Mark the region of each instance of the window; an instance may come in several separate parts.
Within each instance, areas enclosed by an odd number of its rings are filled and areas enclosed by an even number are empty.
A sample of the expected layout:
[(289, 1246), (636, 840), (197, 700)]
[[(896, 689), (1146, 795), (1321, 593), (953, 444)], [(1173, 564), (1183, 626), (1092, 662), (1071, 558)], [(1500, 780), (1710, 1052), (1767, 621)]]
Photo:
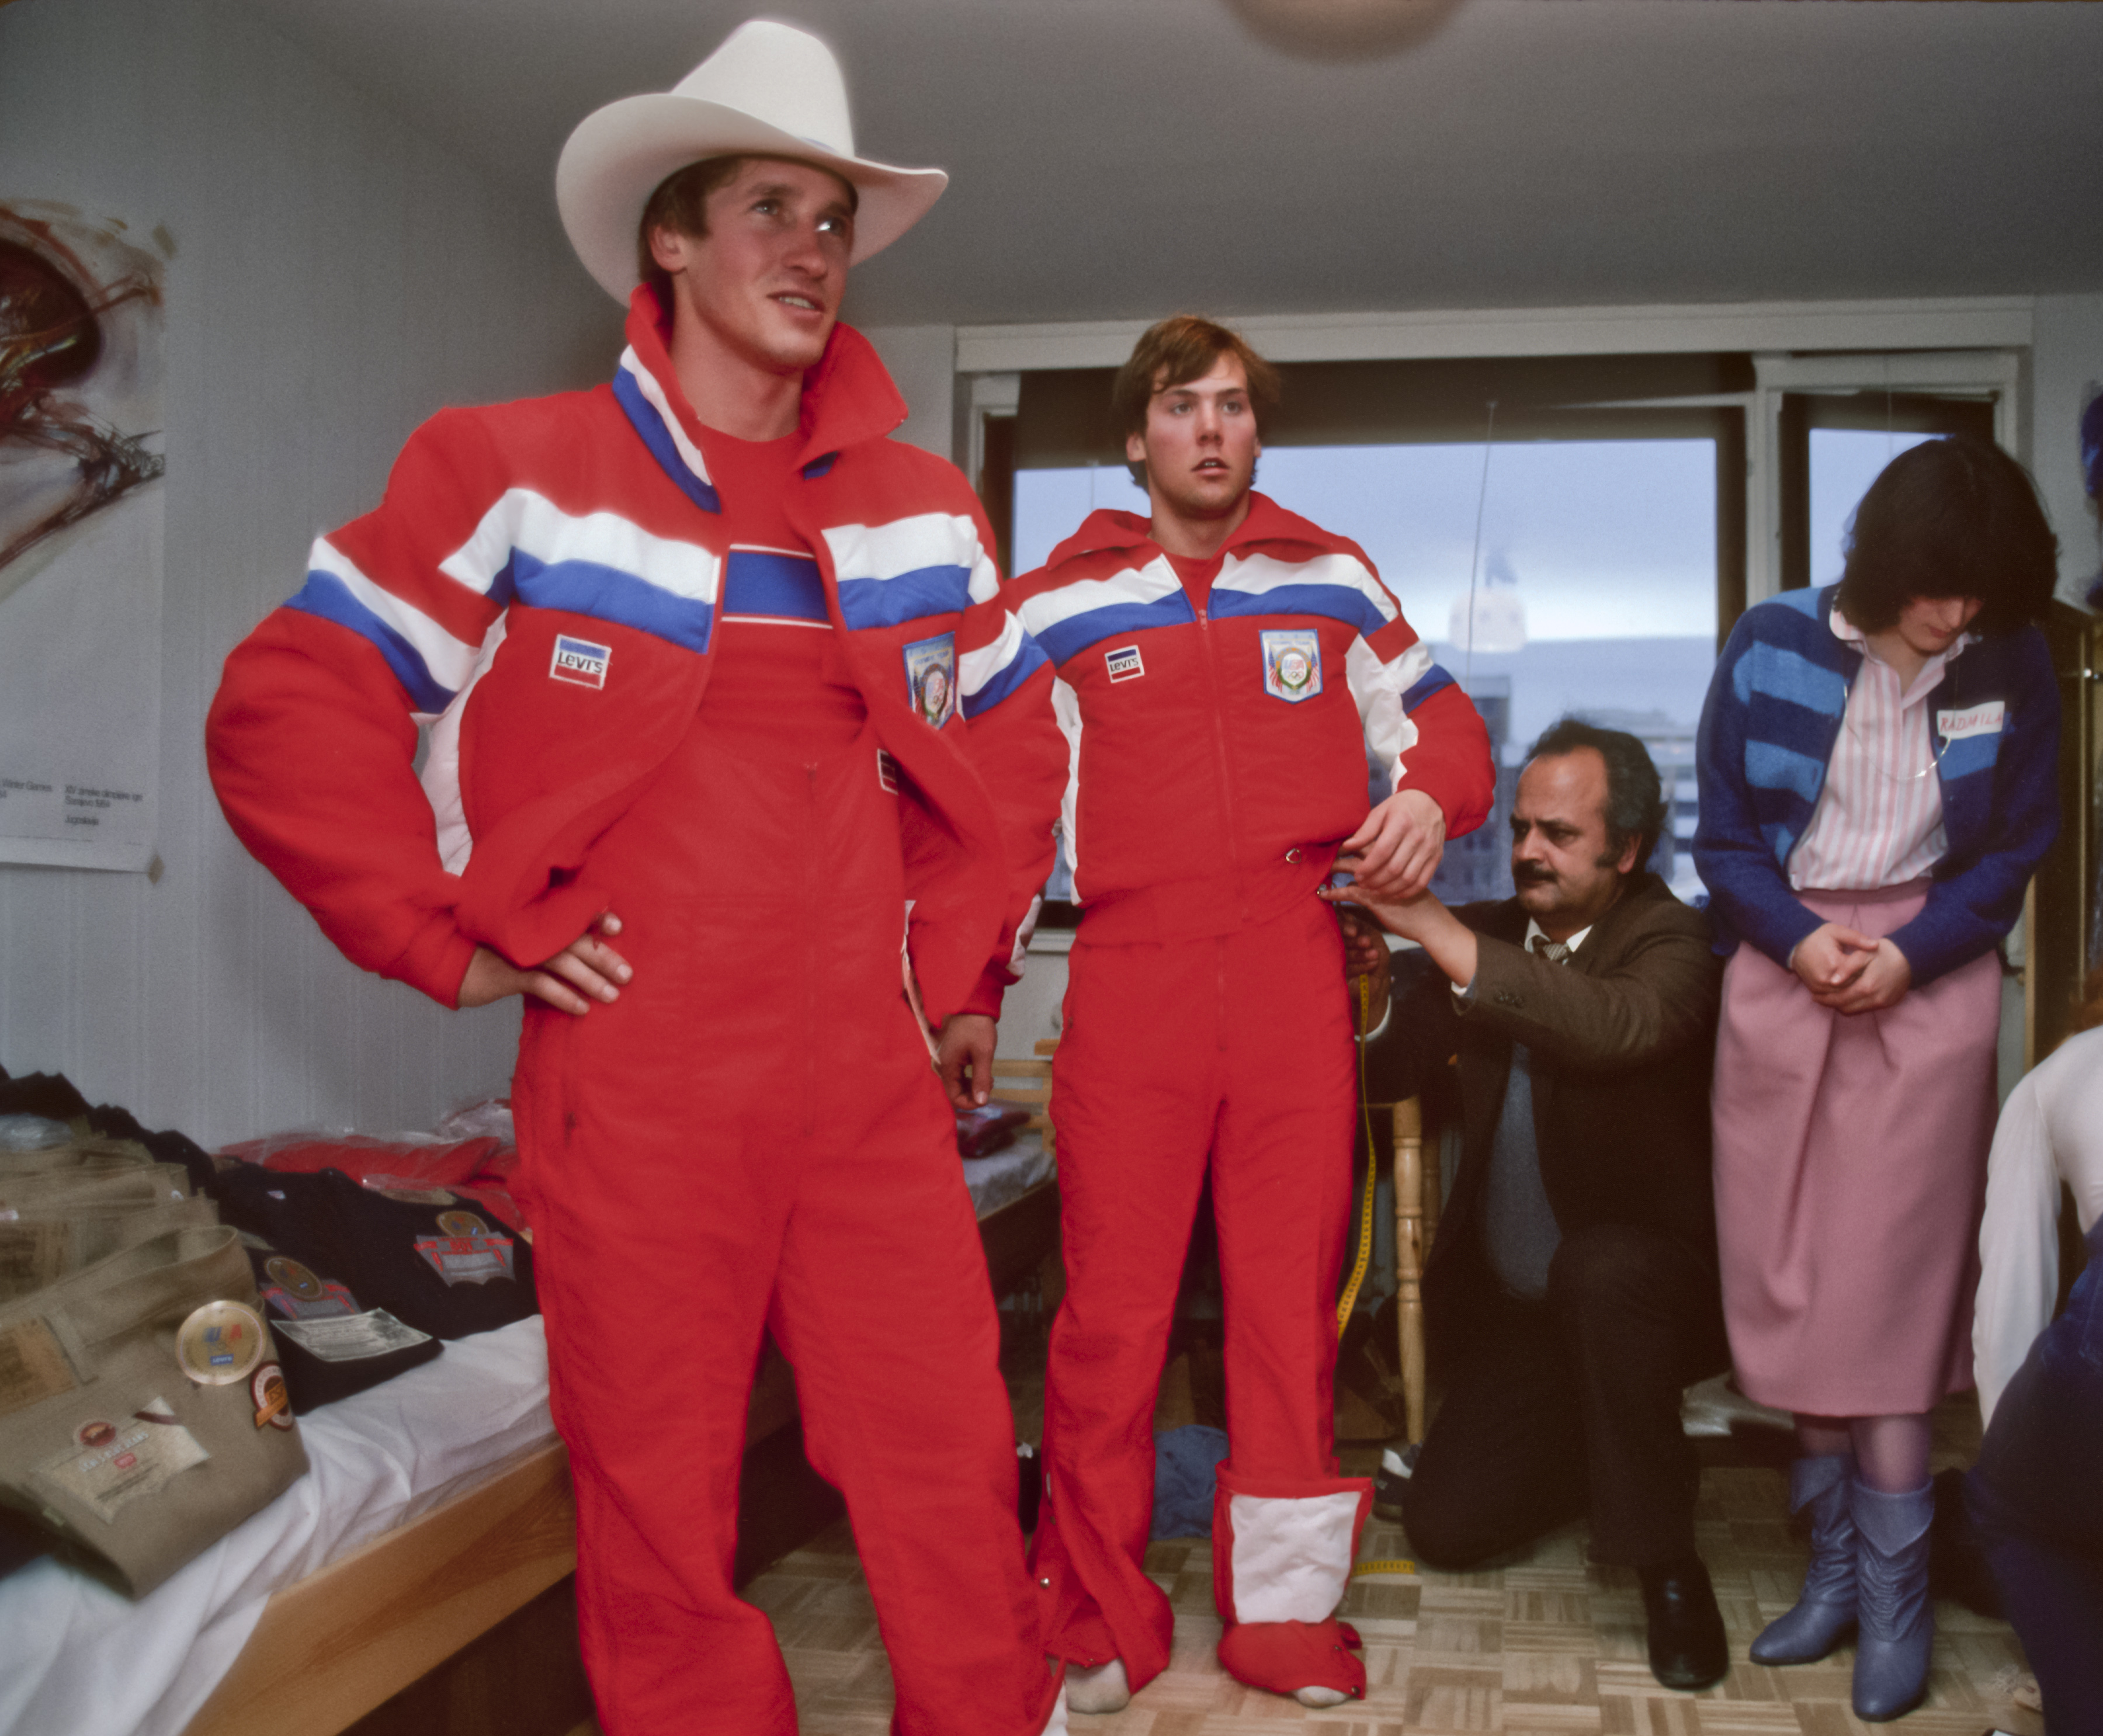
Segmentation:
[[(1470, 692), (1499, 746), (1499, 806), (1487, 826), (1450, 846), (1437, 889), (1453, 900), (1508, 894), (1508, 806), (1525, 745), (1565, 711), (1638, 735), (1652, 749), (1674, 811), (1654, 865), (1683, 896), (1699, 895), (1689, 849), (1696, 818), (1693, 735), (1718, 646), (1751, 597), (1838, 578), (1843, 529), (1863, 490), (1892, 455), (1921, 439), (1958, 431), (2007, 441), (2013, 428), (2014, 352), (1951, 350), (1884, 355), (1699, 353), (1287, 364), (1284, 405), (1269, 431), (1256, 485), (1275, 499), (1362, 544), (1438, 659)], [(1086, 367), (983, 376), (982, 484), (1018, 572), (1030, 570), (1098, 507), (1145, 511), (1107, 416), (1112, 369)], [(1061, 870), (1047, 895), (1071, 896)]]

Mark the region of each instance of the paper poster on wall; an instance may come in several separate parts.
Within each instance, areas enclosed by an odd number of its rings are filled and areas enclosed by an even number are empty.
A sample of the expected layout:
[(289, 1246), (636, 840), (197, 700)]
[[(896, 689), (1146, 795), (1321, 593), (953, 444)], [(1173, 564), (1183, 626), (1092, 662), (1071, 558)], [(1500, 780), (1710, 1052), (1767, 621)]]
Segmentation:
[(167, 234), (139, 238), (125, 223), (25, 198), (0, 203), (0, 862), (140, 871), (153, 861), (159, 735), (159, 647), (162, 561), (162, 282)]

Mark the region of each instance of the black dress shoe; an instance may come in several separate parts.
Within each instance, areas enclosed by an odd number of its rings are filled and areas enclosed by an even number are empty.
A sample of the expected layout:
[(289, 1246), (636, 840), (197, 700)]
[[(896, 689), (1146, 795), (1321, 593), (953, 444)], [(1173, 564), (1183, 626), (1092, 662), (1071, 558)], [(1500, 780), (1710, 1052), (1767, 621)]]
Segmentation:
[(1640, 1571), (1647, 1617), (1649, 1665), (1656, 1679), (1666, 1688), (1690, 1692), (1706, 1688), (1720, 1680), (1728, 1671), (1729, 1655), (1723, 1626), (1706, 1569), (1698, 1556), (1690, 1556)]

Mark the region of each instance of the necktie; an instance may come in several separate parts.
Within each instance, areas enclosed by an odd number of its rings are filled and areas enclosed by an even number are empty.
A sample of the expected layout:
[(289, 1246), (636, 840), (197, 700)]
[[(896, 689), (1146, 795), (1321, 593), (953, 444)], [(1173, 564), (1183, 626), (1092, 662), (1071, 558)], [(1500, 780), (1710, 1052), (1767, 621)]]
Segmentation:
[(1532, 939), (1532, 945), (1536, 954), (1552, 963), (1561, 964), (1566, 961), (1571, 949), (1567, 943), (1549, 940), (1545, 935), (1536, 935)]

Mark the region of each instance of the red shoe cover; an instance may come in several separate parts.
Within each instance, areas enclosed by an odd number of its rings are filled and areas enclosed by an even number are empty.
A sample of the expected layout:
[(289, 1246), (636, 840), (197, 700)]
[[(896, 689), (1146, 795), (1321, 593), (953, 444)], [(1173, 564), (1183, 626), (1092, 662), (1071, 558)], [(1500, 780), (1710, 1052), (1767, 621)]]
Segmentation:
[(1228, 1627), (1220, 1641), (1217, 1656), (1229, 1675), (1245, 1685), (1287, 1697), (1305, 1687), (1327, 1687), (1363, 1699), (1367, 1680), (1363, 1663), (1355, 1654), (1361, 1644), (1356, 1632), (1333, 1618), (1315, 1625), (1295, 1622), (1239, 1623)]

